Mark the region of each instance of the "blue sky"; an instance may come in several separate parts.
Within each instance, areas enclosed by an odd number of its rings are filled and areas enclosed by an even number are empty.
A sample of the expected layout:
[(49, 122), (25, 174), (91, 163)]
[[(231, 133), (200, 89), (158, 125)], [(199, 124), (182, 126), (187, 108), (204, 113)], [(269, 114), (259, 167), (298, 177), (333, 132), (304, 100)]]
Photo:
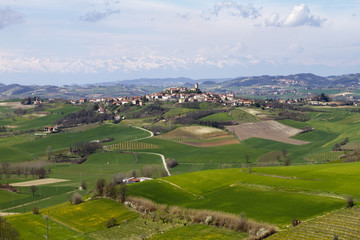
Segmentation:
[(271, 75), (311, 72), (322, 76), (360, 72), (360, 1), (348, 0), (326, 1), (322, 0), (312, 1), (258, 0), (251, 1), (159, 0), (33, 0), (1, 0), (0, 5), (0, 83), (42, 84), (56, 84), (89, 83), (148, 77), (229, 78), (241, 76), (270, 74)]

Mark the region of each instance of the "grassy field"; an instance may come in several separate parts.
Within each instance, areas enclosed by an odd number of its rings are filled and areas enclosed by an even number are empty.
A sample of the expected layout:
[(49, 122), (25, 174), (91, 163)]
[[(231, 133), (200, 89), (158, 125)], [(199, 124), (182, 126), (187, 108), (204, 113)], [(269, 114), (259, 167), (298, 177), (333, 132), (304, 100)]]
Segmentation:
[(186, 239), (190, 240), (194, 240), (211, 239), (216, 240), (220, 239), (225, 240), (237, 240), (244, 239), (248, 236), (246, 234), (232, 231), (225, 229), (202, 225), (189, 225), (187, 226), (179, 227), (168, 231), (163, 234), (152, 237), (151, 240), (165, 240), (169, 239), (178, 240)]
[[(28, 214), (23, 214), (16, 216), (7, 217), (7, 221), (18, 230), (21, 239), (27, 240), (40, 239), (44, 239), (47, 233), (47, 228), (46, 219), (42, 216), (46, 215), (34, 215), (31, 213), (26, 213)], [(63, 224), (60, 223), (51, 218), (50, 218), (48, 223), (50, 228), (49, 235), (49, 239), (61, 240), (70, 239), (92, 240), (92, 238), (87, 237), (81, 232), (72, 229)]]
[(33, 160), (36, 158), (46, 154), (46, 150), (50, 145), (52, 151), (56, 151), (66, 149), (71, 145), (80, 142), (96, 140), (101, 140), (107, 138), (113, 137), (115, 140), (107, 144), (113, 144), (133, 140), (148, 136), (150, 133), (123, 125), (103, 124), (85, 131), (79, 132), (62, 132), (45, 136), (38, 136), (32, 139), (30, 138), (29, 134), (10, 138), (10, 143), (8, 140), (0, 141), (0, 150), (2, 154), (0, 161), (17, 162), (29, 160)]
[(143, 167), (146, 166), (157, 166), (162, 169), (162, 162), (160, 157), (151, 154), (139, 153), (138, 155), (129, 153), (107, 152), (102, 153), (98, 153), (90, 156), (86, 162), (80, 165), (75, 164), (65, 164), (57, 165), (52, 168), (52, 172), (48, 177), (68, 179), (72, 181), (63, 183), (63, 185), (71, 185), (80, 186), (82, 181), (86, 181), (90, 186), (88, 187), (94, 186), (95, 182), (100, 178), (103, 178), (109, 181), (118, 173), (124, 173), (135, 170), (140, 174)]
[(101, 230), (106, 229), (106, 223), (109, 219), (114, 218), (119, 222), (117, 223), (123, 223), (124, 219), (128, 222), (138, 217), (138, 213), (132, 211), (125, 207), (121, 204), (111, 200), (105, 199), (100, 199), (98, 200), (88, 201), (81, 204), (75, 205), (70, 205), (70, 203), (66, 203), (44, 209), (43, 211), (47, 213), (50, 217), (60, 222), (64, 223), (70, 227), (80, 232), (87, 233)]
[[(176, 160), (179, 165), (169, 170), (173, 176), (135, 184), (129, 186), (130, 194), (148, 198), (160, 203), (183, 206), (189, 208), (216, 210), (239, 214), (244, 213), (248, 218), (275, 224), (283, 228), (291, 223), (293, 217), (304, 221), (346, 206), (345, 198), (351, 195), (356, 201), (360, 201), (360, 194), (355, 183), (360, 182), (360, 163), (309, 165), (284, 167), (252, 168), (252, 175), (245, 163), (247, 159), (253, 163), (276, 162), (278, 154), (285, 149), (293, 165), (316, 163), (335, 160), (343, 153), (330, 151), (334, 145), (349, 137), (349, 144), (343, 147), (349, 150), (357, 149), (360, 141), (360, 114), (341, 109), (321, 108), (321, 112), (310, 112), (311, 120), (303, 123), (285, 119), (279, 122), (298, 128), (313, 127), (314, 131), (296, 135), (295, 139), (311, 142), (300, 146), (256, 138), (247, 139), (239, 144), (231, 144), (222, 146), (200, 147), (181, 144), (188, 141), (203, 143), (219, 141), (233, 136), (221, 130), (198, 133), (193, 129), (203, 129), (199, 126), (191, 126), (192, 131), (184, 131), (184, 125), (171, 132), (149, 139), (134, 141), (149, 136), (150, 133), (128, 126), (153, 124), (151, 119), (132, 119), (119, 124), (94, 124), (67, 129), (60, 133), (43, 136), (35, 136), (29, 133), (0, 139), (0, 161), (19, 162), (27, 160), (45, 159), (46, 149), (50, 146), (53, 152), (65, 150), (72, 144), (83, 141), (100, 140), (111, 137), (115, 139), (105, 144), (108, 150), (127, 150), (139, 153), (101, 152), (91, 155), (85, 163), (79, 165), (71, 164), (54, 164), (48, 165), (51, 169), (50, 177), (71, 180), (63, 183), (40, 186), (33, 197), (28, 187), (21, 187), (21, 193), (0, 192), (0, 209), (5, 209), (9, 212), (30, 212), (33, 206), (37, 206), (51, 216), (51, 227), (64, 232), (62, 240), (72, 237), (76, 239), (119, 239), (115, 236), (154, 237), (154, 239), (174, 239), (180, 235), (189, 239), (243, 239), (245, 235), (205, 226), (175, 226), (155, 223), (144, 228), (142, 219), (135, 213), (117, 203), (106, 200), (91, 201), (77, 206), (68, 205), (67, 200), (84, 180), (91, 189), (98, 178), (105, 178), (108, 182), (118, 173), (126, 173), (135, 170), (140, 174), (145, 165), (159, 169), (163, 167), (160, 157), (145, 152), (159, 153)], [(71, 112), (79, 110), (76, 106), (66, 105), (46, 110), (48, 115), (42, 117), (28, 115), (15, 117), (16, 122), (5, 114), (11, 114), (12, 109), (1, 107), (0, 123), (19, 126), (15, 130), (26, 130), (40, 128), (46, 125), (52, 125), (55, 120)], [(8, 220), (21, 229), (21, 234), (24, 239), (34, 239), (44, 231), (43, 217), (26, 214), (12, 217)], [(259, 120), (239, 107), (227, 113), (220, 113), (211, 115), (201, 120), (251, 122)], [(168, 104), (171, 110), (163, 115), (169, 118), (183, 115), (195, 109), (173, 107)], [(104, 224), (112, 215), (120, 221), (127, 219), (127, 223), (111, 229), (106, 229)], [(27, 180), (22, 176), (18, 177), (13, 175), (9, 181), (16, 182)], [(27, 233), (31, 222), (37, 223), (33, 232)], [(200, 104), (200, 109), (211, 109), (211, 105)], [(169, 121), (155, 124), (174, 127)]]
[(358, 176), (360, 169), (355, 167), (360, 163), (353, 164), (329, 165), (319, 165), (288, 167), (254, 168), (252, 174), (245, 173), (238, 169), (233, 169), (206, 171), (169, 177), (164, 179), (178, 187), (159, 180), (130, 185), (132, 194), (149, 198), (157, 202), (173, 205), (180, 205), (192, 208), (203, 208), (238, 213), (244, 212), (247, 216), (256, 220), (282, 225), (290, 224), (292, 218), (306, 219), (345, 206), (345, 196), (352, 195), (356, 198), (360, 197), (356, 186), (347, 183), (360, 181)]

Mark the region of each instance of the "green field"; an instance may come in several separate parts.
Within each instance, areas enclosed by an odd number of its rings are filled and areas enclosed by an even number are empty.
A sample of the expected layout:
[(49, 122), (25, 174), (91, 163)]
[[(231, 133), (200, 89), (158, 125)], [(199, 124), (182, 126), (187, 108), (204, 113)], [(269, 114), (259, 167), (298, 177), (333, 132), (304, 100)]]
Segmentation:
[[(132, 194), (149, 198), (157, 202), (173, 205), (180, 205), (192, 208), (202, 208), (220, 210), (235, 213), (245, 212), (248, 217), (258, 220), (283, 225), (289, 224), (294, 217), (305, 219), (345, 206), (345, 200), (326, 196), (334, 196), (345, 197), (349, 195), (360, 197), (356, 186), (344, 183), (349, 182), (356, 182), (360, 179), (355, 173), (359, 173), (358, 169), (353, 167), (360, 164), (343, 164), (339, 166), (331, 165), (317, 165), (297, 167), (255, 168), (253, 174), (244, 173), (240, 170), (236, 169), (206, 171), (169, 177), (166, 180), (180, 187), (175, 187), (160, 180), (131, 185)], [(353, 179), (346, 176), (348, 169), (352, 169)], [(329, 174), (317, 174), (319, 169)], [(330, 173), (337, 176), (333, 178), (329, 177)], [(285, 173), (283, 178), (280, 173)], [(305, 171), (307, 177), (303, 176)]]
[(10, 138), (10, 142), (6, 141), (0, 142), (0, 150), (2, 154), (0, 161), (17, 162), (36, 159), (36, 158), (46, 154), (46, 149), (50, 146), (53, 151), (68, 149), (70, 145), (81, 142), (96, 140), (101, 140), (107, 138), (113, 137), (115, 140), (107, 144), (113, 144), (137, 139), (145, 137), (149, 135), (147, 132), (134, 128), (122, 125), (104, 124), (94, 128), (80, 132), (63, 132), (52, 134), (45, 136), (38, 136), (34, 138), (28, 135), (14, 137)]
[[(207, 143), (234, 137), (224, 131), (211, 137), (180, 134), (182, 127), (172, 121), (175, 117), (182, 116), (189, 112), (222, 106), (201, 103), (196, 109), (179, 107), (175, 104), (165, 103), (163, 107), (170, 110), (163, 114), (164, 121), (155, 118), (131, 119), (118, 124), (98, 123), (65, 129), (59, 133), (42, 136), (36, 136), (28, 131), (20, 134), (19, 130), (35, 130), (47, 125), (53, 125), (56, 120), (87, 106), (51, 105), (44, 110), (47, 115), (42, 117), (32, 115), (32, 108), (23, 116), (14, 116), (10, 108), (0, 106), (0, 124), (18, 126), (12, 130), (18, 135), (0, 138), (0, 162), (35, 163), (46, 160), (46, 152), (50, 146), (53, 153), (66, 152), (71, 144), (114, 138), (114, 140), (104, 143), (105, 149), (89, 156), (86, 162), (77, 164), (47, 162), (46, 169), (52, 169), (47, 177), (70, 180), (62, 183), (39, 186), (33, 197), (29, 187), (17, 187), (22, 192), (12, 193), (0, 189), (0, 209), (10, 212), (26, 213), (18, 216), (8, 217), (9, 222), (19, 229), (22, 239), (36, 239), (44, 234), (44, 218), (27, 213), (35, 206), (41, 208), (41, 214), (49, 214), (53, 239), (127, 239), (128, 235), (135, 238), (170, 239), (244, 239), (246, 235), (232, 231), (201, 225), (184, 226), (180, 224), (160, 223), (148, 223), (135, 212), (120, 204), (106, 199), (91, 201), (78, 205), (69, 205), (68, 198), (77, 191), (83, 195), (94, 186), (98, 178), (104, 178), (109, 183), (117, 173), (128, 175), (135, 170), (140, 177), (144, 168), (149, 167), (156, 170), (154, 180), (128, 185), (130, 195), (145, 197), (158, 203), (197, 209), (205, 209), (240, 214), (259, 222), (266, 222), (276, 225), (281, 229), (286, 228), (294, 218), (304, 221), (323, 215), (346, 206), (346, 198), (352, 195), (357, 203), (360, 199), (359, 189), (356, 183), (360, 182), (360, 163), (336, 163), (344, 151), (332, 152), (333, 146), (348, 137), (350, 142), (342, 148), (347, 151), (357, 150), (360, 142), (360, 114), (352, 112), (344, 108), (319, 108), (307, 113), (312, 118), (304, 123), (291, 120), (280, 120), (281, 123), (298, 128), (311, 127), (315, 130), (293, 137), (310, 143), (302, 145), (295, 145), (257, 138), (250, 138), (238, 144), (210, 147), (199, 147), (182, 144), (184, 142)], [(257, 117), (245, 112), (243, 108), (235, 108), (228, 112), (213, 114), (200, 119), (204, 121), (236, 121), (240, 123), (259, 121)], [(174, 159), (180, 164), (170, 170), (172, 177), (160, 178), (163, 167), (161, 157), (148, 153), (161, 153), (167, 158)], [(130, 126), (161, 126), (168, 131), (176, 127), (174, 131), (149, 139), (149, 133)], [(8, 179), (3, 173), (1, 183), (11, 183), (32, 180), (31, 176), (26, 177), (13, 174)], [(293, 166), (282, 167), (253, 167), (267, 165), (283, 165), (283, 149), (287, 152)], [(120, 225), (107, 230), (104, 223), (113, 216), (119, 221)], [(256, 109), (262, 114), (276, 115), (277, 111)], [(77, 189), (84, 180), (88, 185), (88, 190), (82, 191)], [(144, 108), (134, 107), (127, 112), (129, 116)], [(34, 224), (33, 231), (29, 231), (32, 221)], [(199, 130), (202, 126), (191, 126)], [(289, 230), (286, 234), (295, 234)]]
[(187, 226), (181, 227), (168, 231), (163, 234), (152, 237), (151, 240), (165, 240), (169, 239), (178, 240), (186, 239), (193, 240), (211, 239), (216, 240), (220, 239), (227, 240), (237, 240), (244, 239), (248, 236), (245, 234), (232, 231), (226, 229), (218, 228), (202, 225), (189, 225)]
[(114, 218), (119, 222), (117, 223), (123, 223), (124, 220), (129, 221), (139, 216), (137, 212), (132, 211), (125, 207), (121, 204), (111, 200), (105, 199), (98, 199), (100, 200), (88, 201), (81, 204), (75, 205), (71, 205), (68, 203), (61, 204), (56, 206), (47, 208), (43, 210), (45, 212), (51, 217), (60, 222), (65, 223), (70, 227), (75, 229), (81, 232), (87, 233), (96, 231), (101, 230), (106, 228), (106, 223), (109, 219)]
[[(38, 239), (44, 239), (47, 233), (47, 226), (46, 219), (42, 216), (48, 216), (46, 215), (33, 215), (32, 213), (28, 213), (17, 216), (8, 217), (7, 221), (18, 230), (21, 239), (27, 240)], [(49, 234), (49, 239), (54, 239), (58, 240), (71, 239), (91, 240), (93, 238), (89, 238), (83, 235), (83, 233), (72, 229), (67, 226), (56, 221), (50, 217), (48, 224), (50, 229)]]

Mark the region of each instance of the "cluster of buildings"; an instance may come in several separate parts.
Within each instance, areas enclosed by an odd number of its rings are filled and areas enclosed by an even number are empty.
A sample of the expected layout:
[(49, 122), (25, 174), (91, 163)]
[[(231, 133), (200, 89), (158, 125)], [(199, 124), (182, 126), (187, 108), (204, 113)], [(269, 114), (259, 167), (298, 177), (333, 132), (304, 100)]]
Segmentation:
[(202, 92), (199, 88), (199, 86), (196, 82), (195, 86), (189, 89), (184, 87), (176, 87), (168, 88), (161, 92), (154, 93), (143, 96), (126, 97), (104, 98), (99, 98), (89, 99), (82, 98), (78, 100), (71, 100), (70, 102), (74, 104), (81, 104), (86, 102), (99, 103), (101, 102), (104, 103), (116, 105), (132, 105), (143, 106), (146, 102), (159, 101), (168, 101), (181, 103), (190, 102), (201, 102), (222, 103), (225, 105), (229, 105), (238, 106), (242, 105), (246, 106), (250, 106), (254, 104), (254, 100), (248, 100), (241, 98), (235, 98), (235, 95), (232, 93), (221, 94), (213, 93), (208, 93)]

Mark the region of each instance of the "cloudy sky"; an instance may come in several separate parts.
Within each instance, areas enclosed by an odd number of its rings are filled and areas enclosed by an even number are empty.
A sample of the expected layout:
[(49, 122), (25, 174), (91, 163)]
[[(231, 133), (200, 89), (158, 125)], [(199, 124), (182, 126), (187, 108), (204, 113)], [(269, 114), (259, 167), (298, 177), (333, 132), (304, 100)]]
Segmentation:
[(273, 75), (309, 72), (324, 76), (360, 72), (360, 0), (314, 0), (310, 1), (260, 0), (247, 1), (185, 0), (50, 0), (0, 0), (0, 83), (42, 84), (56, 84), (89, 83), (149, 77), (229, 78), (243, 76), (268, 74)]

